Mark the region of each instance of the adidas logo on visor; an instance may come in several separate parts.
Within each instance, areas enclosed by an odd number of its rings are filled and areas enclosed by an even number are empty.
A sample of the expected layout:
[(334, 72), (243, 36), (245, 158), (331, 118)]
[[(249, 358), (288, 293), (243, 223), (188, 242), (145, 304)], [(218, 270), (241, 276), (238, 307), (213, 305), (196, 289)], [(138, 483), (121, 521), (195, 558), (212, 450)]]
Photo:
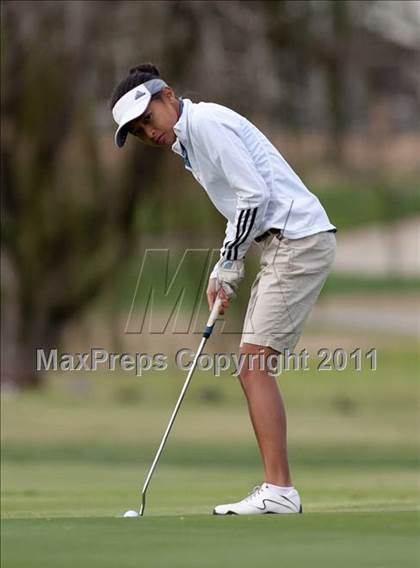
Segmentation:
[(145, 95), (145, 93), (140, 91), (136, 91), (134, 99), (136, 100), (140, 98)]

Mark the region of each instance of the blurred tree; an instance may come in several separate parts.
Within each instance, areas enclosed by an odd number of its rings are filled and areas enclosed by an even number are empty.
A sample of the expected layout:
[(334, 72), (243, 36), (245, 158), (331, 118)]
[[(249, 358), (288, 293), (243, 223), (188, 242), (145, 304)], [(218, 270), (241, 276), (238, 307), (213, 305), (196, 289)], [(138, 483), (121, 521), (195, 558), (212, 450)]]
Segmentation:
[[(97, 3), (86, 3), (85, 8), (77, 3), (49, 3), (35, 10), (32, 2), (28, 15), (21, 11), (21, 3), (7, 2), (4, 7), (3, 34), (2, 153), (2, 251), (4, 276), (2, 294), (3, 331), (2, 354), (2, 377), (20, 386), (39, 385), (41, 375), (35, 372), (35, 349), (59, 347), (64, 326), (79, 314), (98, 294), (114, 275), (123, 258), (132, 250), (135, 242), (135, 206), (141, 194), (152, 190), (156, 182), (161, 153), (126, 153), (127, 157), (120, 165), (118, 175), (112, 174), (99, 156), (93, 101), (88, 92), (96, 62), (95, 46), (106, 30), (112, 14), (102, 17)], [(73, 37), (75, 24), (79, 37)], [(47, 43), (45, 30), (50, 30)], [(77, 22), (83, 10), (82, 22)]]
[[(331, 159), (341, 160), (343, 135), (346, 125), (345, 97), (346, 93), (346, 80), (351, 33), (355, 23), (353, 18), (354, 6), (360, 2), (347, 2), (343, 0), (336, 0), (332, 2), (322, 2), (285, 0), (281, 2), (267, 1), (263, 3), (266, 17), (268, 37), (274, 52), (279, 55), (275, 58), (278, 73), (288, 84), (296, 96), (287, 98), (286, 113), (294, 128), (301, 126), (306, 127), (310, 113), (311, 99), (310, 78), (317, 70), (325, 77), (326, 89), (326, 114), (329, 119), (331, 138)], [(362, 4), (356, 8), (363, 10)]]

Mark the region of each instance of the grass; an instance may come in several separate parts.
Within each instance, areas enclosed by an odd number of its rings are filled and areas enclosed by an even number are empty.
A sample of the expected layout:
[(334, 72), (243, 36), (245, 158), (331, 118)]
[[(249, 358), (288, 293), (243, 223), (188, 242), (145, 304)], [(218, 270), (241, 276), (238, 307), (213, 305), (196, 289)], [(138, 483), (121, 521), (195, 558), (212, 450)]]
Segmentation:
[[(383, 568), (402, 566), (409, 568), (416, 565), (416, 556), (412, 548), (416, 535), (414, 513), (390, 513), (380, 516), (370, 513), (354, 513), (346, 515), (318, 514), (304, 516), (245, 518), (218, 518), (194, 516), (144, 518), (140, 519), (75, 519), (9, 521), (4, 533), (15, 553), (4, 552), (4, 566), (58, 566), (62, 567), (87, 566), (104, 568), (118, 566), (130, 567), (147, 566), (157, 568), (193, 566), (203, 568), (218, 566), (251, 567), (261, 565), (302, 566), (341, 566), (345, 567), (364, 566)], [(22, 533), (25, 534), (26, 546), (22, 547)], [(69, 556), (69, 543), (74, 545)], [(31, 563), (35, 556), (37, 564)]]
[(374, 295), (381, 293), (393, 294), (395, 295), (407, 292), (417, 292), (420, 288), (420, 278), (416, 277), (402, 276), (363, 276), (332, 273), (327, 280), (321, 294), (324, 296), (335, 294), (357, 294), (361, 293)]
[[(225, 375), (218, 380), (203, 372), (196, 375), (148, 493), (147, 513), (143, 519), (121, 519), (116, 516), (139, 505), (139, 491), (184, 376), (176, 371), (136, 379), (130, 376), (52, 375), (45, 390), (3, 399), (2, 536), (3, 567), (22, 567), (113, 566), (188, 567), (277, 565), (294, 566), (391, 567), (413, 567), (418, 565), (419, 441), (419, 362), (415, 344), (407, 342), (378, 351), (378, 371), (319, 373), (314, 370), (285, 374), (279, 381), (288, 406), (290, 455), (294, 483), (300, 490), (306, 514), (298, 516), (245, 518), (217, 518), (210, 515), (214, 504), (241, 497), (261, 481), (261, 467), (237, 380)], [(215, 390), (220, 397), (209, 396)]]
[(418, 182), (414, 179), (409, 180), (377, 181), (360, 180), (359, 183), (337, 183), (320, 187), (310, 188), (319, 198), (333, 223), (340, 231), (377, 222), (391, 222), (420, 212), (420, 194), (418, 190)]

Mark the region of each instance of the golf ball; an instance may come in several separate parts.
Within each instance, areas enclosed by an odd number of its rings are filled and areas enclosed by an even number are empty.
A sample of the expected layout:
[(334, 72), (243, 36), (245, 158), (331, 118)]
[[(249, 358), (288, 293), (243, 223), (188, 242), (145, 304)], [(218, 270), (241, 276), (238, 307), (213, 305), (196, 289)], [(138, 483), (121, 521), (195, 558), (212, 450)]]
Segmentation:
[(138, 512), (137, 512), (133, 510), (129, 510), (125, 512), (123, 516), (126, 518), (132, 518), (137, 517), (139, 516)]

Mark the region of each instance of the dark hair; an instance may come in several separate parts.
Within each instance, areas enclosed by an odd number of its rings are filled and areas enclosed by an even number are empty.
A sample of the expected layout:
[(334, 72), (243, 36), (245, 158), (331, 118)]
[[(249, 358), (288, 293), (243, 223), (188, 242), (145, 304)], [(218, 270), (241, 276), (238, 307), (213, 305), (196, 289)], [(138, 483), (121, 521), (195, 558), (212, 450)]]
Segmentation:
[[(143, 63), (129, 69), (129, 75), (117, 85), (112, 94), (110, 101), (110, 108), (112, 109), (116, 103), (121, 97), (132, 89), (142, 84), (151, 79), (158, 78), (161, 76), (159, 70), (153, 63)], [(161, 96), (159, 93), (152, 98)]]

